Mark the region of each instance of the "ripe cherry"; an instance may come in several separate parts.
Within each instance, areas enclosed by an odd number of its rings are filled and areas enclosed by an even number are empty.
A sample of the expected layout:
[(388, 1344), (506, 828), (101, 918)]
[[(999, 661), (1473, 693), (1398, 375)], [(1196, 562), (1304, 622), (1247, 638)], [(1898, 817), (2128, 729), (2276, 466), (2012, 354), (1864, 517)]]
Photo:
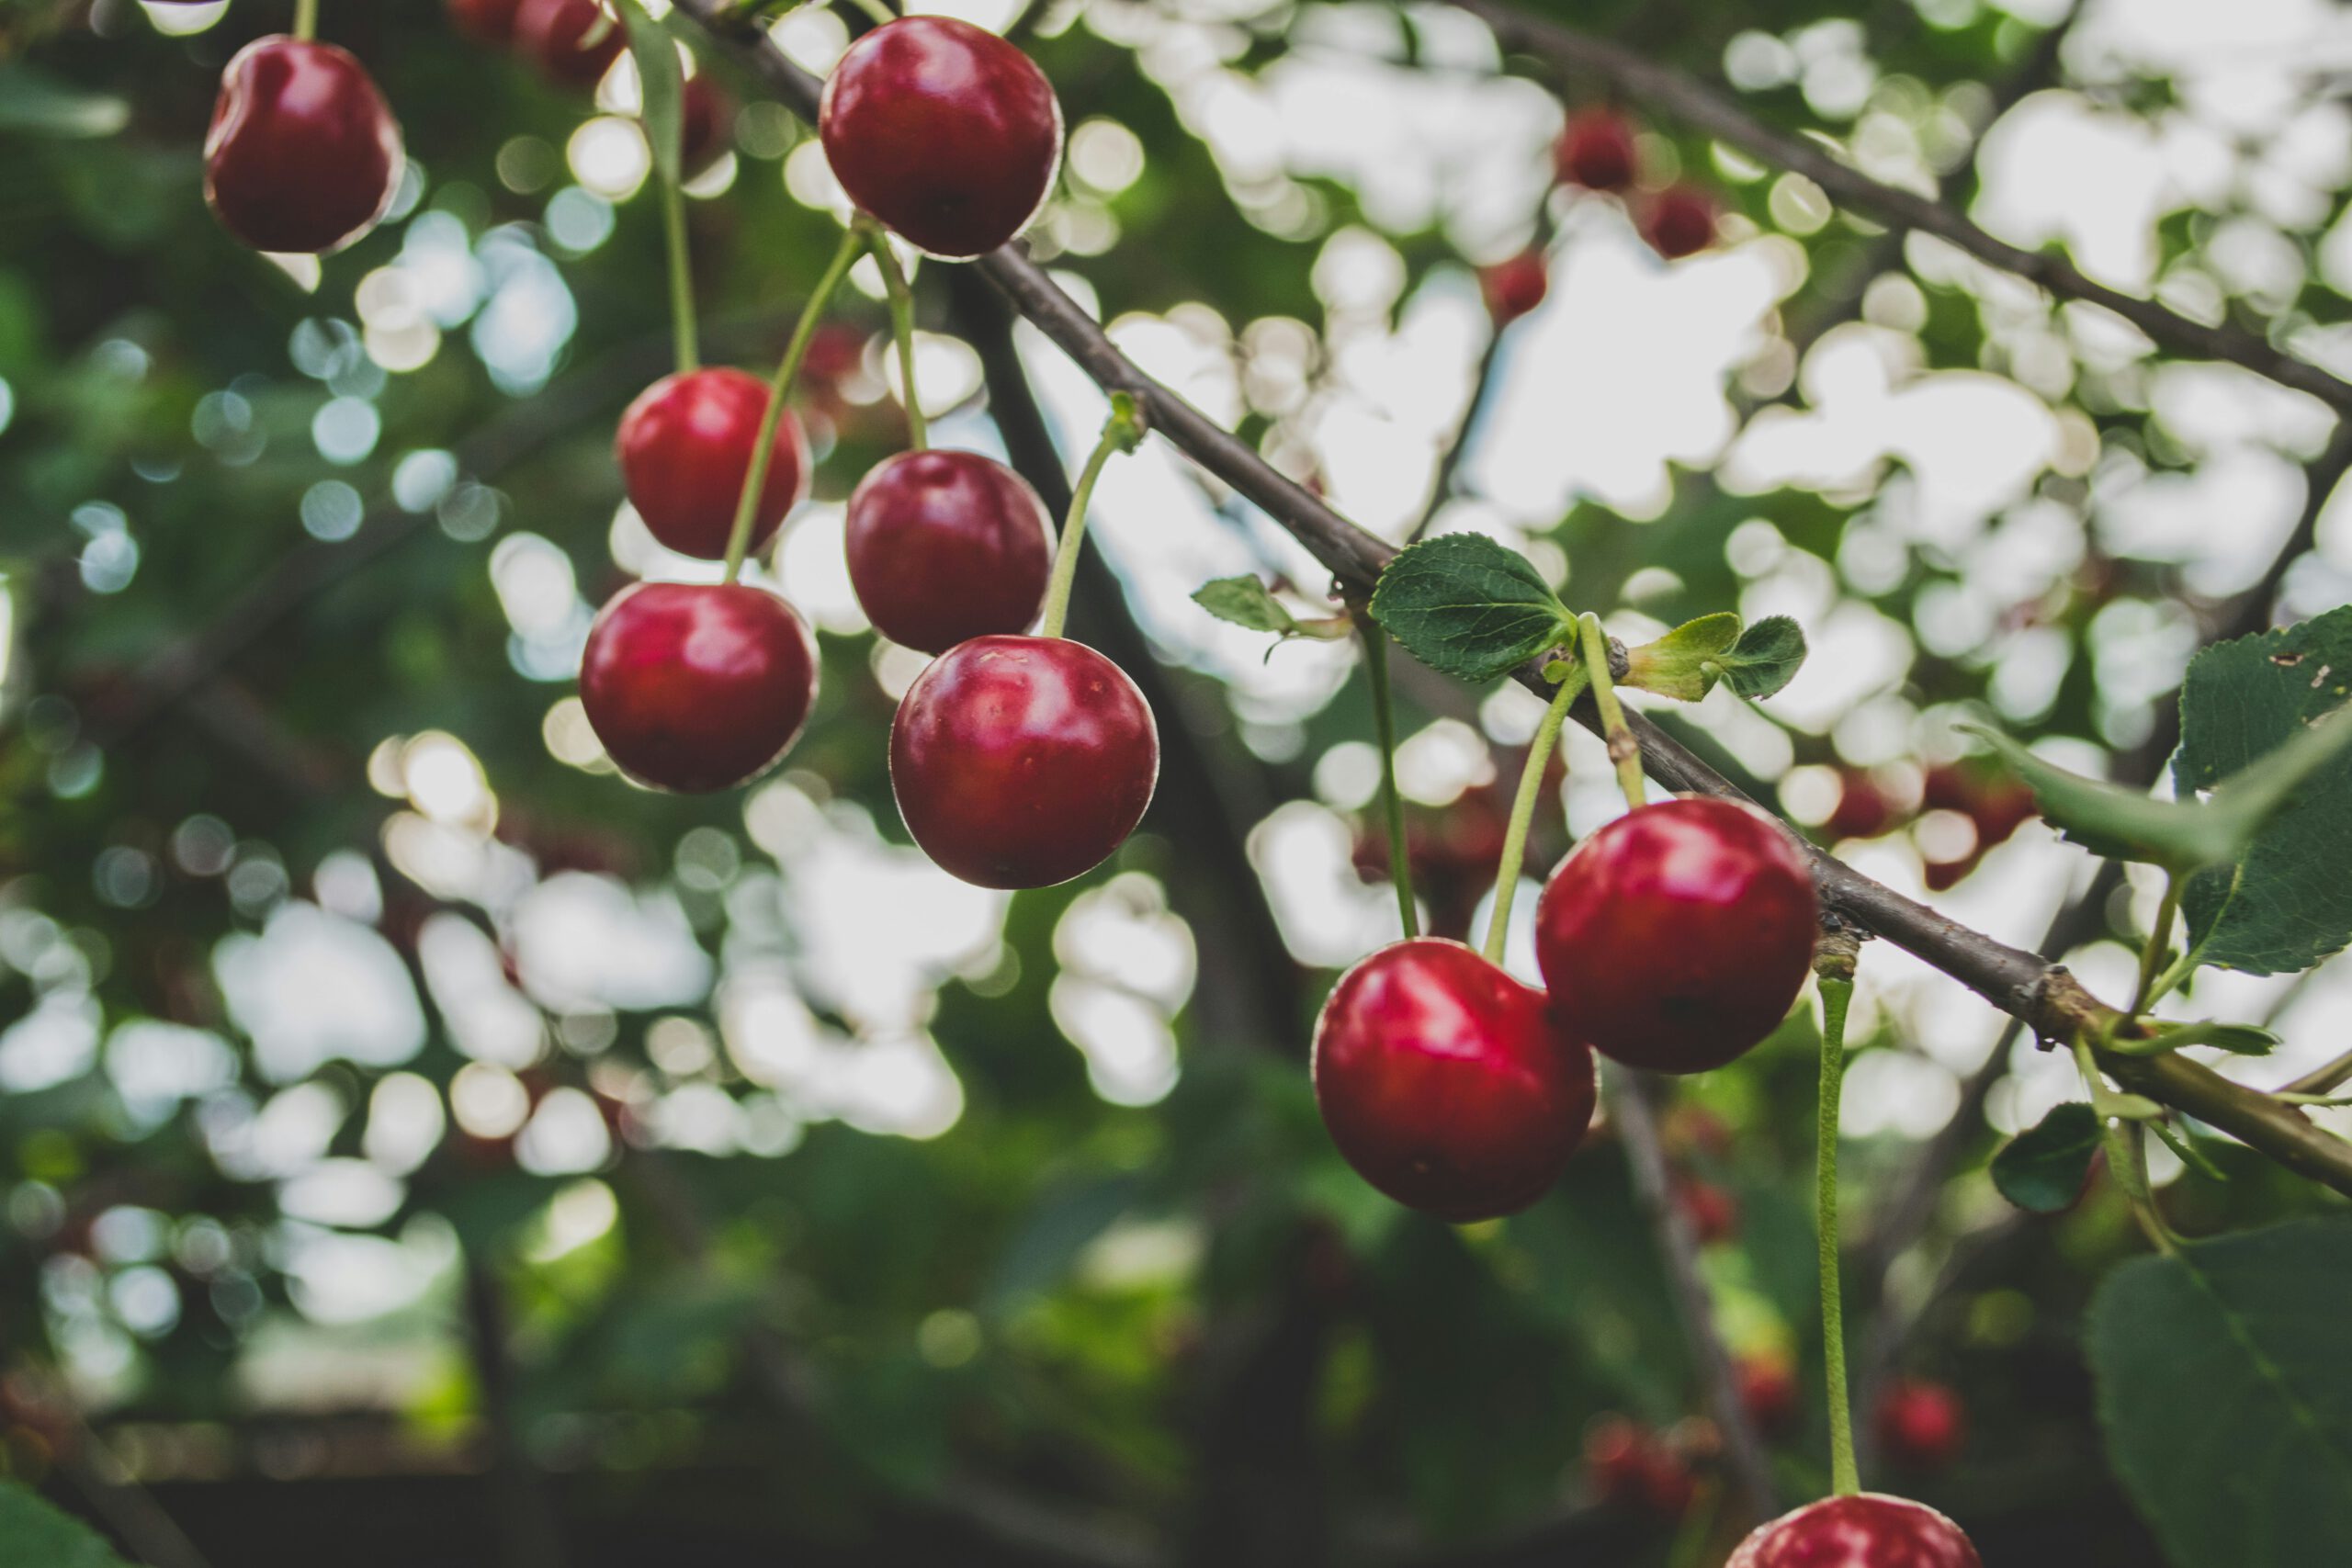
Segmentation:
[(1593, 1488), (1603, 1501), (1618, 1506), (1642, 1508), (1669, 1517), (1679, 1516), (1695, 1497), (1696, 1481), (1686, 1460), (1668, 1441), (1640, 1423), (1621, 1415), (1610, 1414), (1595, 1419), (1584, 1436), (1584, 1456)]
[(1480, 269), (1478, 276), (1482, 295), (1492, 321), (1498, 329), (1537, 310), (1548, 293), (1548, 279), (1544, 256), (1540, 250), (1530, 250), (1506, 261)]
[(903, 697), (892, 726), (889, 774), (901, 816), (917, 843), (943, 868), (969, 884), (1004, 889), (1047, 886), (1080, 875), (1105, 859), (1133, 830), (1152, 798), (1159, 769), (1159, 741), (1151, 714), (1133, 682), (1115, 664), (1089, 647), (1059, 637), (989, 636), (960, 643), (926, 668)]
[(1735, 1551), (1724, 1568), (1984, 1568), (1979, 1554), (1953, 1520), (1923, 1505), (1894, 1496), (1867, 1493), (1817, 1501), (1758, 1528)]
[(1683, 1179), (1674, 1185), (1674, 1199), (1700, 1246), (1715, 1246), (1732, 1239), (1738, 1231), (1739, 1210), (1736, 1199), (1729, 1191), (1715, 1183), (1697, 1179)]
[(594, 88), (627, 46), (627, 34), (619, 18), (594, 0), (518, 0), (511, 35), (517, 52), (533, 62), (549, 78), (562, 86)]
[(775, 593), (751, 585), (647, 582), (626, 589), (601, 610), (587, 636), (580, 693), (590, 723), (607, 753), (627, 774), (649, 785), (684, 793), (708, 793), (742, 784), (773, 765), (797, 737), (816, 699), (819, 670), (813, 638), (797, 611)]
[(1967, 1435), (1965, 1409), (1958, 1394), (1945, 1384), (1923, 1380), (1901, 1379), (1891, 1382), (1883, 1392), (1874, 1413), (1875, 1430), (1881, 1449), (1896, 1463), (1919, 1472), (1945, 1469), (1958, 1458)]
[(207, 198), (224, 227), (244, 243), (265, 252), (325, 254), (344, 247), (374, 228), (391, 202), (404, 162), (401, 129), (368, 73), (350, 53), (334, 46), (275, 35), (255, 40), (235, 54), (224, 72), (205, 149)]
[(1641, 234), (1657, 254), (1668, 260), (1679, 259), (1705, 250), (1715, 241), (1718, 210), (1713, 197), (1689, 184), (1678, 184), (1657, 193), (1645, 205), (1640, 220)]
[(1537, 908), (1538, 961), (1555, 1003), (1566, 1010), (1594, 1048), (1633, 1066), (1690, 1074), (1723, 1066), (1756, 1044), (1781, 1022), (1809, 972), (1817, 927), (1817, 905), (1809, 869), (1788, 833), (1759, 812), (1725, 799), (1677, 798), (1630, 812), (1591, 835), (1553, 873)]
[[(616, 440), (616, 453), (628, 497), (657, 540), (672, 550), (707, 559), (724, 559), (735, 513), (749, 470), (760, 424), (770, 404), (770, 387), (759, 378), (734, 368), (707, 367), (664, 377), (639, 395), (622, 416)], [(748, 547), (755, 551), (773, 536), (782, 520), (808, 493), (811, 464), (802, 426), (787, 409), (777, 424)]]
[(1838, 773), (1839, 795), (1831, 815), (1822, 825), (1823, 837), (1832, 841), (1849, 839), (1865, 840), (1883, 836), (1898, 826), (1903, 817), (1885, 789), (1866, 771), (1844, 767)]
[(969, 23), (941, 16), (915, 16), (877, 27), (849, 48), (824, 85), (819, 118), (821, 142), (837, 178), (857, 205), (921, 249), (944, 257), (972, 258), (1007, 243), (1035, 216), (1053, 183), (1062, 146), (1061, 109), (1044, 73), (1013, 44)]
[(1592, 107), (1572, 114), (1554, 148), (1555, 164), (1558, 180), (1596, 191), (1620, 192), (1633, 185), (1638, 164), (1633, 129), (1618, 112), (1606, 107)]
[(477, 41), (492, 46), (503, 46), (512, 41), (515, 15), (520, 0), (447, 0), (447, 9), (453, 25), (460, 31)]
[(698, 74), (684, 82), (681, 138), (681, 162), (684, 177), (690, 181), (712, 167), (729, 148), (737, 110), (733, 98), (707, 74)]
[(868, 618), (887, 637), (926, 652), (942, 653), (970, 637), (1025, 631), (1039, 615), (1050, 570), (1054, 536), (1044, 504), (1025, 480), (1004, 466), (974, 453), (934, 450), (899, 453), (871, 468), (849, 498), (846, 524), (846, 559), (852, 584)]
[(1342, 976), (1321, 1010), (1313, 1039), (1313, 1079), (1324, 1122), (1340, 1151), (1370, 1184), (1401, 1203), (1460, 1223), (1496, 1217), (1527, 1208), (1548, 1191), (1589, 1128), (1595, 1103), (1595, 1077), (1589, 1050), (1570, 1033), (1543, 996), (1460, 942), (1418, 938), (1393, 944), (1363, 960)]
[(1734, 1363), (1734, 1378), (1741, 1405), (1758, 1428), (1768, 1433), (1785, 1429), (1796, 1415), (1799, 1391), (1795, 1369), (1784, 1354), (1764, 1353), (1743, 1356)]

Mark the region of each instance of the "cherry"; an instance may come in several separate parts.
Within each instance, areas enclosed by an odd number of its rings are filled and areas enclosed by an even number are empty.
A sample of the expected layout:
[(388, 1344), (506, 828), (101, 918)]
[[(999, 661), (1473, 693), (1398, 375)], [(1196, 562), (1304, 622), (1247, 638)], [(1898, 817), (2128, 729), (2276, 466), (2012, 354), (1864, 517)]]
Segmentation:
[(1945, 1468), (1957, 1459), (1966, 1438), (1965, 1408), (1957, 1393), (1946, 1385), (1929, 1381), (1904, 1379), (1893, 1382), (1883, 1390), (1874, 1411), (1874, 1424), (1880, 1446), (1894, 1462), (1915, 1470), (1930, 1471)]
[(1549, 288), (1544, 257), (1540, 250), (1530, 250), (1501, 263), (1480, 269), (1478, 276), (1482, 295), (1492, 321), (1498, 329), (1530, 313), (1541, 305)]
[(1592, 107), (1572, 114), (1554, 148), (1555, 172), (1560, 181), (1597, 191), (1619, 192), (1633, 185), (1638, 164), (1633, 129), (1622, 116), (1608, 107)]
[(1849, 839), (1864, 840), (1881, 837), (1900, 824), (1901, 815), (1894, 802), (1871, 774), (1860, 769), (1843, 768), (1838, 773), (1839, 794), (1836, 807), (1822, 826), (1823, 835), (1832, 841)]
[(392, 201), (404, 161), (401, 128), (366, 68), (352, 54), (332, 45), (272, 35), (249, 43), (232, 59), (225, 70), (205, 147), (205, 196), (224, 227), (247, 244), (264, 252), (323, 254), (342, 248), (374, 228)]
[(1686, 1074), (1723, 1066), (1756, 1044), (1781, 1022), (1809, 972), (1817, 926), (1817, 905), (1809, 868), (1786, 831), (1749, 807), (1721, 799), (1677, 798), (1633, 811), (1593, 833), (1554, 871), (1537, 908), (1538, 961), (1555, 1003), (1568, 1010), (1592, 1047), (1634, 1066)]
[[(708, 367), (665, 377), (639, 395), (621, 418), (616, 440), (616, 454), (628, 497), (657, 540), (674, 551), (706, 559), (724, 559), (735, 513), (771, 394), (767, 382), (736, 368)], [(772, 537), (785, 516), (807, 496), (812, 465), (798, 420), (786, 410), (778, 422), (748, 548), (755, 550)]]
[(1588, 1130), (1595, 1104), (1594, 1071), (1589, 1048), (1568, 1032), (1543, 996), (1460, 942), (1424, 938), (1395, 943), (1363, 960), (1342, 976), (1321, 1010), (1313, 1039), (1313, 1080), (1323, 1120), (1340, 1151), (1370, 1184), (1401, 1203), (1458, 1223), (1491, 1218), (1525, 1209), (1548, 1191)]
[(1681, 1455), (1650, 1429), (1628, 1417), (1611, 1413), (1596, 1419), (1585, 1433), (1584, 1456), (1595, 1491), (1606, 1503), (1644, 1508), (1670, 1517), (1681, 1515), (1695, 1496), (1696, 1480)]
[(1723, 1187), (1705, 1180), (1688, 1179), (1679, 1181), (1674, 1188), (1675, 1201), (1701, 1247), (1722, 1244), (1737, 1235), (1739, 1210), (1736, 1198)]
[(927, 667), (902, 698), (892, 727), (889, 762), (893, 790), (903, 819), (917, 843), (941, 866), (967, 883), (1003, 889), (1047, 886), (1076, 877), (1104, 860), (1131, 833), (1152, 798), (1159, 770), (1159, 742), (1151, 713), (1133, 682), (1114, 662), (1084, 645), (1057, 637), (989, 636), (960, 643)]
[(705, 73), (687, 78), (684, 87), (681, 145), (682, 170), (686, 179), (692, 180), (713, 166), (729, 148), (737, 109), (731, 96)]
[(1645, 204), (1640, 219), (1641, 234), (1657, 254), (1668, 260), (1679, 259), (1704, 250), (1714, 242), (1718, 212), (1714, 200), (1703, 191), (1688, 184), (1678, 184), (1657, 193)]
[(1786, 1429), (1796, 1414), (1799, 1391), (1795, 1370), (1786, 1356), (1776, 1354), (1759, 1354), (1742, 1357), (1734, 1363), (1734, 1377), (1740, 1404), (1757, 1427), (1769, 1433)]
[(595, 0), (518, 0), (511, 30), (514, 49), (557, 84), (576, 88), (594, 88), (627, 46), (625, 26)]
[(515, 14), (521, 0), (446, 0), (447, 13), (455, 28), (477, 41), (492, 46), (503, 46), (511, 42), (514, 28)]
[(1983, 1568), (1978, 1552), (1954, 1522), (1925, 1505), (1888, 1495), (1866, 1493), (1855, 1495), (1835, 1496), (1809, 1505), (1759, 1527), (1736, 1548), (1724, 1568)]
[(613, 761), (629, 776), (651, 786), (684, 793), (708, 793), (742, 784), (770, 767), (797, 739), (816, 699), (819, 668), (812, 636), (796, 610), (775, 593), (751, 585), (650, 582), (630, 586), (606, 604), (589, 630), (581, 677), (581, 697), (593, 728)]
[(871, 468), (849, 498), (846, 524), (846, 559), (852, 584), (870, 621), (892, 641), (938, 654), (974, 637), (1023, 632), (1039, 614), (1050, 572), (1053, 537), (1044, 503), (1026, 481), (1009, 468), (976, 453), (934, 451), (899, 453)]
[(857, 205), (918, 247), (943, 257), (971, 258), (1005, 244), (1035, 217), (1052, 186), (1063, 144), (1061, 111), (1046, 76), (1018, 48), (992, 33), (956, 18), (925, 15), (894, 20), (865, 35), (844, 54), (824, 86), (819, 120), (822, 145), (838, 180)]

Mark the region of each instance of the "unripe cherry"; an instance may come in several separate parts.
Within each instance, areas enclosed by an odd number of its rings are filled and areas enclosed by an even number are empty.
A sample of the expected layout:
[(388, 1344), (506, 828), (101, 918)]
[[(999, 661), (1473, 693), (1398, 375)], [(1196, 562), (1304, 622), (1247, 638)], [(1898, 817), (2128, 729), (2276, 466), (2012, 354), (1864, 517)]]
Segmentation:
[[(768, 383), (741, 369), (706, 367), (664, 377), (642, 392), (624, 413), (616, 435), (616, 454), (628, 497), (656, 539), (670, 549), (706, 559), (724, 559), (735, 513), (772, 393)], [(803, 429), (788, 409), (778, 420), (747, 548), (755, 551), (773, 536), (784, 517), (808, 495), (812, 467)]]
[(1602, 192), (1620, 192), (1633, 185), (1637, 170), (1637, 153), (1632, 128), (1623, 116), (1609, 107), (1591, 107), (1571, 114), (1554, 149), (1555, 172), (1560, 182)]
[(1983, 1568), (1982, 1559), (1955, 1522), (1924, 1505), (1890, 1495), (1866, 1493), (1828, 1498), (1802, 1507), (1756, 1529), (1734, 1552), (1724, 1568)]
[(372, 229), (390, 207), (404, 164), (401, 129), (367, 69), (348, 52), (331, 45), (273, 35), (247, 44), (225, 68), (205, 148), (205, 193), (223, 227), (246, 243), (264, 252), (324, 254), (346, 246)]
[(628, 587), (603, 608), (589, 629), (579, 693), (590, 724), (614, 763), (640, 783), (681, 793), (707, 793), (740, 785), (773, 766), (797, 737), (817, 698), (818, 663), (813, 638), (796, 609), (774, 592), (752, 585), (647, 582)]
[(985, 457), (968, 452), (933, 450), (897, 454), (871, 468), (852, 494), (847, 507), (845, 551), (851, 582), (869, 620), (892, 641), (939, 654), (974, 637), (1024, 632), (1039, 615), (1052, 563), (1053, 530), (1042, 501), (1020, 475)]

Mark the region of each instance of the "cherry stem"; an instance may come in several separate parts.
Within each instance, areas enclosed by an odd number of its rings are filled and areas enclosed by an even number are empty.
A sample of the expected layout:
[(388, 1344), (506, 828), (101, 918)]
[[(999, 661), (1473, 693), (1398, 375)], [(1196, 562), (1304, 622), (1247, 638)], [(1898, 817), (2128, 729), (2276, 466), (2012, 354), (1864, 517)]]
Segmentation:
[(296, 0), (293, 22), (293, 35), (298, 40), (311, 41), (316, 36), (319, 0)]
[(1412, 886), (1405, 819), (1395, 772), (1396, 730), (1388, 671), (1386, 634), (1366, 613), (1362, 615), (1359, 629), (1366, 649), (1366, 663), (1382, 765), (1381, 796), (1387, 825), (1390, 853), (1390, 879), (1396, 895), (1404, 936), (1408, 941), (1419, 935), (1417, 906)]
[(1582, 662), (1565, 671), (1556, 692), (1530, 744), (1498, 863), (1493, 907), (1483, 951), (1485, 958), (1498, 966), (1503, 963), (1511, 911), (1519, 882), (1528, 836), (1545, 771), (1557, 742), (1568, 709), (1587, 683)]
[(684, 192), (678, 181), (664, 177), (660, 182), (676, 366), (679, 374), (690, 373), (698, 367), (697, 325), (690, 265)]
[(2166, 954), (2180, 901), (2181, 888), (2179, 879), (2168, 874), (2153, 928), (2143, 949), (2132, 1012), (2136, 1018), (2170, 988), (2168, 985), (2159, 988), (2160, 967)]
[(1844, 974), (1820, 973), (1818, 982), (1823, 1015), (1816, 1139), (1815, 1211), (1826, 1397), (1831, 1443), (1833, 1492), (1838, 1495), (1853, 1495), (1860, 1491), (1847, 1380), (1838, 1222), (1838, 1157), (1846, 1023), (1852, 993), (1851, 955), (1848, 953)]
[(1117, 391), (1112, 395), (1112, 412), (1074, 486), (1067, 519), (1058, 542), (1040, 623), (1039, 636), (1057, 638), (1062, 635), (1085, 532), (1091, 496), (1111, 456), (1135, 450), (1146, 431), (1131, 395)]
[(903, 403), (910, 447), (917, 452), (927, 448), (927, 431), (916, 389), (913, 299), (908, 280), (887, 234), (877, 228), (869, 232), (870, 252), (884, 280), (896, 347), (900, 364)]
[(723, 581), (729, 583), (738, 580), (750, 539), (753, 519), (771, 464), (773, 442), (799, 368), (818, 324), (832, 297), (866, 243), (863, 229), (854, 222), (844, 233), (842, 243), (807, 300), (770, 385), (770, 397), (756, 435), (749, 467), (730, 530)]
[(1597, 615), (1588, 611), (1577, 618), (1584, 665), (1588, 671), (1608, 750), (1629, 808), (1639, 809), (1645, 802), (1645, 786), (1639, 747), (1628, 726), (1623, 708), (1615, 692), (1610, 663), (1609, 640)]

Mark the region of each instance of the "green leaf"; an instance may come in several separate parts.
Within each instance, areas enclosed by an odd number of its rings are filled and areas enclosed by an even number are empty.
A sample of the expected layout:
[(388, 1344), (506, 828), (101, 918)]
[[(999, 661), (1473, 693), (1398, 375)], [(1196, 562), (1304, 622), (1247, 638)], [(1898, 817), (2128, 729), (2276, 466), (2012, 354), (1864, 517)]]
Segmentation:
[(2048, 761), (2012, 739), (1982, 726), (1965, 725), (1961, 728), (1985, 740), (2032, 790), (2041, 813), (2063, 836), (2103, 857), (2154, 863), (2182, 874), (2228, 857), (2233, 847), (2225, 837), (2227, 825), (2194, 803), (2159, 800), (2141, 792), (2085, 777)]
[(674, 184), (683, 179), (684, 75), (677, 47), (670, 34), (654, 21), (639, 0), (617, 0), (628, 42), (639, 79), (644, 126), (655, 164), (663, 179)]
[(88, 91), (65, 80), (19, 62), (0, 62), (0, 134), (13, 133), (60, 139), (109, 138), (121, 130), (130, 120), (130, 104), (121, 96)]
[(1571, 636), (1572, 617), (1530, 562), (1487, 536), (1475, 534), (1447, 535), (1410, 547), (1390, 560), (1371, 602), (1372, 613), (1385, 629), (1423, 663), (1441, 672), (1477, 682), (1497, 678)]
[(2258, 1056), (2267, 1055), (2280, 1043), (2280, 1037), (2269, 1030), (2252, 1025), (2209, 1021), (2193, 1021), (2161, 1027), (2143, 1038), (2119, 1038), (2108, 1043), (2119, 1054), (2141, 1056), (2155, 1055), (2188, 1045), (2208, 1045), (2232, 1054)]
[(1657, 640), (1628, 650), (1628, 671), (1621, 682), (1679, 701), (1695, 702), (1704, 698), (1725, 671), (1724, 660), (1733, 655), (1744, 626), (1740, 616), (1732, 612), (1719, 612), (1685, 623)]
[[(2352, 761), (2341, 751), (2324, 757), (2286, 800), (2277, 802), (2240, 858), (2197, 877), (2184, 889), (2183, 910), (2201, 963), (2262, 975), (2306, 969), (2352, 939)], [(2352, 607), (2345, 607), (2294, 626), (2207, 648), (2191, 661), (2181, 693), (2182, 744), (2175, 761), (2176, 792), (2185, 796), (2208, 789), (2221, 807), (2245, 786), (2228, 776), (2250, 769), (2246, 780), (2265, 781), (2264, 768), (2292, 772), (2288, 743), (2324, 750), (2324, 742), (2309, 739), (2346, 722), (2314, 725), (2323, 716), (2344, 712), (2346, 683), (2352, 682)]]
[(2343, 1356), (2344, 1303), (2352, 1297), (2352, 1223), (2333, 1219), (2298, 1223), (2185, 1247), (2177, 1256), (2145, 1257), (2114, 1269), (2092, 1303), (2086, 1335), (2100, 1416), (2112, 1465), (2176, 1568), (2337, 1568), (2352, 1560), (2352, 1364)]
[(1809, 652), (1801, 626), (1788, 616), (1769, 616), (1745, 628), (1731, 650), (1719, 660), (1723, 673), (1739, 695), (1755, 701), (1775, 695), (1793, 679)]
[(2071, 1206), (2080, 1195), (2091, 1161), (2100, 1147), (2104, 1131), (2091, 1106), (2083, 1102), (2066, 1102), (2054, 1107), (2039, 1124), (2018, 1134), (1996, 1153), (1990, 1166), (1996, 1188), (2014, 1205), (2036, 1213), (2056, 1213)]
[(1344, 615), (1303, 621), (1295, 615), (1254, 576), (1244, 575), (1211, 581), (1193, 594), (1193, 601), (1216, 617), (1254, 631), (1273, 633), (1281, 637), (1304, 637), (1332, 640), (1348, 636), (1349, 621)]
[(15, 1482), (0, 1481), (0, 1542), (6, 1546), (6, 1561), (47, 1568), (125, 1568), (122, 1562), (97, 1533)]
[(2166, 1120), (2159, 1119), (2145, 1123), (2147, 1130), (2153, 1133), (2188, 1166), (2211, 1180), (2225, 1182), (2228, 1179), (2226, 1173), (2198, 1147), (2192, 1138), (2174, 1127)]

